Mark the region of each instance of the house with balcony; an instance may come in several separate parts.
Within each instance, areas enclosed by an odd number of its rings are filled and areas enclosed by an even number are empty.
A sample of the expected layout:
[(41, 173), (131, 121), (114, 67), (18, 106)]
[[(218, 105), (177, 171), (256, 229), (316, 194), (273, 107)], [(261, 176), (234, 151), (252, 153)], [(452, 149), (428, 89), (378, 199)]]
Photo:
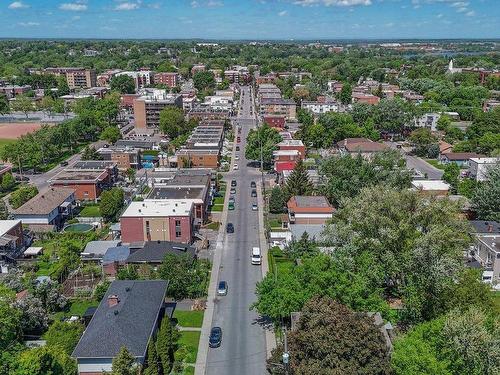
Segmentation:
[(288, 214), (285, 219), (290, 225), (299, 224), (324, 224), (332, 218), (335, 209), (324, 196), (293, 196), (287, 203)]
[(66, 188), (53, 187), (41, 192), (14, 211), (13, 214), (14, 218), (22, 221), (22, 224), (27, 226), (35, 232), (43, 232), (61, 229), (66, 219), (71, 216), (75, 203), (75, 190)]

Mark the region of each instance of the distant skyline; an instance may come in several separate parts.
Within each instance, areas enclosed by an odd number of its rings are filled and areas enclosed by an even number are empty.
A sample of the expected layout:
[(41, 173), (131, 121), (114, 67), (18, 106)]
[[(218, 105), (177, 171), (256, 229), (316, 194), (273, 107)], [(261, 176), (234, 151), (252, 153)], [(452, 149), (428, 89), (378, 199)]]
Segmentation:
[(247, 40), (256, 39), (377, 39), (432, 38), (500, 38), (500, 0), (471, 0), (467, 1), (445, 0), (225, 0), (28, 0), (18, 1), (0, 0), (0, 38), (83, 38), (118, 39), (122, 38), (141, 39), (155, 38), (174, 39), (236, 39)]

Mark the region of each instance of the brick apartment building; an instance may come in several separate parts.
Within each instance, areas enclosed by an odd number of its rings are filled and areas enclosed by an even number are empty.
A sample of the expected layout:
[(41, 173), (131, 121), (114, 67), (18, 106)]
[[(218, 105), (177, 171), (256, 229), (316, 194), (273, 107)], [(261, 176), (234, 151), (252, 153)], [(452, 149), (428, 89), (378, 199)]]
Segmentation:
[(281, 130), (284, 129), (286, 122), (286, 118), (285, 116), (271, 115), (265, 115), (267, 116), (263, 116), (263, 121), (273, 128), (276, 128)]
[(291, 99), (275, 98), (263, 98), (260, 102), (260, 112), (261, 116), (274, 115), (278, 115), (285, 116), (287, 120), (296, 120), (296, 105), (295, 101)]
[(72, 188), (75, 192), (75, 198), (80, 201), (87, 200), (96, 200), (105, 189), (111, 186), (111, 177), (107, 169), (86, 170), (82, 169), (65, 169), (49, 180), (50, 186), (56, 188)]
[(121, 238), (123, 243), (130, 243), (138, 241), (172, 241), (186, 243), (191, 243), (193, 234), (192, 228), (193, 224), (194, 206), (192, 201), (174, 200), (148, 200), (141, 202), (132, 202), (122, 215), (120, 220), (121, 226)]
[(88, 88), (97, 86), (97, 78), (96, 71), (92, 69), (88, 69), (76, 67), (75, 68), (71, 67), (65, 68), (47, 68), (40, 73), (46, 73), (51, 74), (57, 76), (65, 76), (70, 89), (81, 88)]
[(206, 168), (217, 169), (219, 162), (219, 157), (220, 153), (219, 150), (213, 149), (181, 149), (176, 152), (178, 168)]
[(142, 96), (133, 101), (135, 124), (136, 128), (158, 128), (159, 124), (160, 112), (165, 108), (171, 106), (177, 107), (183, 109), (183, 102), (182, 95), (176, 94), (166, 94), (164, 90), (154, 90), (151, 94)]
[(154, 83), (157, 84), (163, 84), (169, 87), (174, 87), (178, 85), (179, 83), (179, 74), (174, 72), (159, 72), (161, 73), (156, 73), (154, 76)]

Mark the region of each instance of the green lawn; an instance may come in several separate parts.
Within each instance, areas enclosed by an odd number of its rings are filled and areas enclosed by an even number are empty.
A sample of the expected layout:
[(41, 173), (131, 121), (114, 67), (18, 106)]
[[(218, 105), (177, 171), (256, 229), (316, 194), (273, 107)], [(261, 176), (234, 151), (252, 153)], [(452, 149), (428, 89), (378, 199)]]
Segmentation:
[(223, 207), (225, 206), (221, 205), (214, 205), (213, 207), (212, 205), (211, 211), (214, 212), (221, 212), (223, 211)]
[(195, 368), (192, 366), (187, 366), (184, 370), (183, 375), (194, 375), (195, 371)]
[(208, 229), (215, 230), (217, 231), (218, 230), (220, 226), (220, 222), (214, 221), (216, 222), (211, 222), (210, 224), (206, 225), (207, 230)]
[(187, 311), (175, 310), (173, 317), (177, 320), (179, 325), (183, 327), (193, 327), (200, 328), (202, 325), (204, 313), (203, 311)]
[(84, 217), (100, 217), (101, 215), (99, 206), (95, 205), (88, 205), (87, 207), (86, 205), (80, 213), (79, 216)]
[(436, 168), (443, 170), (445, 169), (445, 165), (441, 164), (438, 160), (434, 159), (425, 159), (426, 163), (427, 162)]
[(271, 219), (268, 221), (270, 228), (281, 228), (282, 226), (282, 224), (280, 220), (276, 219)]
[(278, 276), (290, 272), (294, 266), (294, 261), (286, 257), (278, 247), (274, 247), (268, 250), (268, 255), (269, 269), (271, 273), (277, 272)]
[(188, 363), (195, 363), (197, 355), (200, 336), (202, 334), (198, 331), (180, 331), (181, 336), (178, 342), (179, 344), (179, 349), (175, 353), (175, 361), (182, 361)]
[(80, 300), (76, 299), (78, 300), (72, 300), (70, 308), (68, 313), (67, 314), (71, 316), (73, 315), (82, 316), (87, 309), (89, 307), (94, 306), (98, 306), (100, 302), (93, 300)]
[(224, 197), (216, 197), (214, 200), (214, 204), (224, 204)]
[(499, 316), (500, 314), (500, 292), (493, 292), (493, 307), (495, 311), (496, 311)]
[(14, 139), (0, 139), (0, 149), (1, 149), (5, 146), (13, 143), (17, 140)]

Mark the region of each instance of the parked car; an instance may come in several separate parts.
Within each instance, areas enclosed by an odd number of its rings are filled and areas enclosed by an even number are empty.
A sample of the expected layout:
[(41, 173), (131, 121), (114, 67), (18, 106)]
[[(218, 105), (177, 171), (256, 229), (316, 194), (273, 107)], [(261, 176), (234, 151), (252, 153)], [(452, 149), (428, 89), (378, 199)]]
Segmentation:
[(235, 188), (231, 188), (230, 190), (230, 194), (236, 194), (236, 189)]
[(255, 189), (251, 191), (251, 197), (257, 197), (257, 192)]
[(238, 136), (237, 138), (237, 142), (240, 143), (241, 142), (241, 138)]
[(257, 204), (253, 204), (252, 207), (252, 211), (258, 211), (258, 205)]
[(213, 348), (217, 348), (221, 345), (222, 337), (222, 329), (219, 327), (213, 327), (210, 332), (209, 341), (209, 347)]
[(217, 293), (217, 295), (222, 296), (223, 296), (227, 295), (228, 289), (227, 282), (225, 281), (220, 281), (218, 285)]
[(228, 209), (230, 210), (234, 210), (235, 208), (235, 203), (233, 202), (229, 202), (228, 205)]
[(236, 146), (236, 151), (240, 151), (240, 147), (238, 146)]
[(235, 160), (238, 161), (239, 159), (239, 155), (235, 155)]
[(68, 166), (68, 162), (66, 161), (62, 161), (60, 164), (60, 166), (64, 166), (62, 167)]
[(233, 166), (233, 170), (238, 170), (239, 168), (238, 164), (234, 164)]
[(236, 180), (232, 180), (231, 183), (231, 187), (236, 187), (237, 185), (237, 184)]
[(234, 233), (234, 225), (232, 223), (228, 223), (226, 227), (227, 234), (228, 233)]
[(256, 188), (256, 182), (255, 181), (251, 181), (250, 186), (252, 188)]

